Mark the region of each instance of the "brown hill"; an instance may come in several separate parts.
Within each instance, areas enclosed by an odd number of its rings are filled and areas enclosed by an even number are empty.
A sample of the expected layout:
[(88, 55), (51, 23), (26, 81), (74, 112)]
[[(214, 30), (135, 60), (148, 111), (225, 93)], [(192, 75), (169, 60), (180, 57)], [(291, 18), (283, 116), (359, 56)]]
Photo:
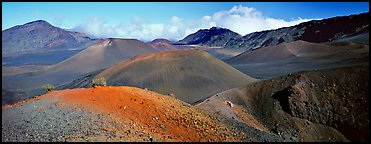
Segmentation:
[(213, 111), (227, 117), (232, 117), (236, 120), (266, 132), (274, 133), (286, 139), (297, 141), (369, 141), (369, 135), (368, 92), (369, 66), (359, 66), (357, 67), (350, 67), (302, 72), (267, 80), (257, 82), (244, 87), (232, 89), (215, 95), (196, 105), (201, 108)]
[(109, 38), (111, 39), (106, 39), (97, 43), (81, 52), (66, 60), (54, 66), (60, 71), (69, 72), (74, 71), (72, 72), (84, 73), (91, 72), (100, 69), (106, 68), (112, 65), (136, 55), (148, 53), (157, 52), (157, 50), (154, 50), (150, 47), (144, 43), (138, 40), (134, 39), (123, 39)]
[(253, 50), (249, 50), (241, 54), (227, 60), (226, 62), (242, 72), (257, 78), (270, 78), (280, 76), (291, 73), (302, 71), (318, 69), (356, 65), (368, 65), (369, 50), (369, 46), (364, 44), (352, 42), (341, 42), (319, 43), (312, 43), (299, 40), (293, 42), (280, 44), (275, 46), (265, 47)]
[(153, 40), (149, 43), (156, 43), (161, 42), (170, 44), (174, 43), (169, 40), (164, 38), (158, 38)]
[(153, 41), (155, 42), (152, 42), (148, 45), (158, 51), (171, 51), (178, 50), (178, 48), (174, 47), (174, 46), (167, 42), (157, 41)]
[(189, 103), (193, 103), (199, 100), (221, 91), (231, 88), (245, 85), (251, 82), (255, 81), (255, 79), (247, 76), (221, 61), (204, 52), (196, 50), (183, 50), (185, 51), (164, 52), (138, 56), (127, 61), (122, 62), (103, 71), (94, 77), (103, 77), (107, 79), (108, 85), (127, 85), (145, 88), (164, 94), (174, 94), (176, 98)]
[[(257, 80), (242, 73), (218, 59), (211, 56), (208, 53), (196, 50), (179, 50), (181, 51), (162, 52), (137, 56), (131, 59), (122, 62), (106, 69), (100, 73), (94, 76), (95, 78), (104, 77), (107, 81), (107, 85), (113, 85), (115, 86), (126, 85), (145, 88), (164, 94), (172, 94), (179, 99), (189, 103), (193, 103), (201, 99), (203, 99), (216, 93), (227, 89), (242, 86)], [(88, 79), (84, 79), (68, 85), (88, 87), (90, 84), (92, 78)]]
[[(259, 138), (250, 137), (252, 132), (239, 130), (214, 115), (168, 96), (137, 88), (124, 86), (116, 87), (100, 87), (85, 89), (74, 89), (68, 90), (52, 91), (44, 95), (12, 105), (7, 105), (2, 107), (2, 141), (98, 141), (148, 141), (152, 138), (153, 141), (191, 141), (195, 142), (204, 141), (255, 141)], [(265, 140), (271, 141), (268, 136)]]
[[(82, 75), (94, 72), (103, 69), (127, 59), (136, 55), (148, 53), (158, 52), (144, 43), (138, 40), (132, 39), (114, 39), (112, 38), (103, 40), (85, 49), (79, 53), (57, 64), (40, 68), (39, 72), (28, 69), (24, 72), (16, 75), (11, 75), (3, 76), (2, 85), (3, 83), (3, 88), (9, 91), (27, 92), (25, 98), (41, 94), (42, 90), (40, 86), (48, 84), (56, 85), (57, 86), (61, 84), (68, 83)], [(10, 95), (2, 95), (8, 97), (13, 97)]]
[(360, 49), (364, 50), (368, 49), (367, 45), (364, 45), (356, 43), (338, 42), (340, 43), (312, 43), (304, 41), (300, 40), (288, 43), (283, 43), (275, 46), (265, 47), (254, 50), (247, 51), (239, 55), (227, 60), (227, 62), (232, 64), (243, 63), (261, 63), (275, 61), (283, 60), (287, 60), (291, 58), (300, 57), (304, 57), (308, 59), (313, 59), (313, 60), (326, 57), (327, 58), (331, 58), (331, 55), (341, 52), (345, 50)]

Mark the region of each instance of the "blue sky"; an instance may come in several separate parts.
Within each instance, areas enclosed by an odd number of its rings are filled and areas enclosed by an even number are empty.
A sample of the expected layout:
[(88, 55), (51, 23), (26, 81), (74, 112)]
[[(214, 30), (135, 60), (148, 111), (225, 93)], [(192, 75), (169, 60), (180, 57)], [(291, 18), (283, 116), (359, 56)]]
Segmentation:
[[(172, 3), (166, 2), (136, 3), (132, 2), (114, 2), (100, 3), (96, 2), (70, 3), (64, 2), (60, 3), (52, 2), (47, 3), (43, 2), (39, 3), (33, 2), (2, 2), (2, 30), (32, 21), (40, 19), (46, 20), (53, 25), (59, 27), (84, 32), (97, 37), (129, 37), (147, 39), (151, 39), (155, 37), (163, 37), (173, 39), (177, 39), (199, 28), (208, 28), (211, 26), (216, 26), (229, 28), (243, 35), (255, 31), (278, 28), (284, 26), (290, 26), (302, 22), (314, 19), (319, 19), (345, 15), (356, 14), (369, 11), (368, 2), (182, 2), (184, 3), (176, 2)], [(249, 30), (242, 28), (245, 23), (256, 23), (251, 25)], [(232, 22), (225, 22), (222, 20), (227, 20)]]

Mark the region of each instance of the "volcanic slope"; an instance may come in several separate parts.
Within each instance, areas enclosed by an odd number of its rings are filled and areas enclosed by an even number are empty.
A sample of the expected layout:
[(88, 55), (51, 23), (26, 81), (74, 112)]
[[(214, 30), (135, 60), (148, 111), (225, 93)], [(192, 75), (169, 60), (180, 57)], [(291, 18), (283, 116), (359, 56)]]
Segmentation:
[(155, 52), (158, 50), (154, 50), (146, 44), (138, 40), (134, 39), (125, 39), (109, 38), (111, 39), (106, 39), (98, 43), (93, 46), (88, 48), (80, 53), (54, 66), (60, 71), (66, 72), (70, 72), (72, 71), (81, 74), (94, 71), (100, 69), (106, 68), (112, 65), (132, 57), (137, 55)]
[(48, 66), (40, 71), (35, 71), (17, 74), (18, 75), (13, 75), (3, 76), (2, 85), (3, 83), (3, 88), (9, 91), (27, 91), (29, 92), (37, 89), (37, 92), (33, 92), (28, 94), (28, 96), (32, 96), (40, 94), (41, 86), (47, 84), (58, 85), (62, 84), (67, 83), (79, 77), (79, 76), (94, 72), (103, 69), (127, 59), (136, 55), (148, 53), (158, 52), (146, 44), (138, 40), (132, 39), (121, 39), (111, 38), (109, 39), (105, 39), (85, 49), (79, 53), (55, 65)]
[(232, 119), (226, 119), (180, 101), (174, 98), (139, 88), (123, 86), (106, 86), (108, 87), (83, 88), (79, 89), (59, 90), (52, 91), (44, 95), (11, 105), (6, 105), (2, 107), (2, 142), (45, 141), (134, 141), (138, 142), (145, 141), (149, 142), (151, 138), (155, 142), (162, 141), (191, 141), (195, 142), (204, 141), (284, 141), (276, 136), (271, 134), (267, 134), (254, 130), (241, 129)]
[(290, 139), (296, 141), (369, 141), (369, 105), (368, 101), (369, 97), (368, 83), (369, 77), (369, 66), (354, 66), (352, 67), (346, 67), (303, 72), (297, 73), (268, 80), (260, 81), (241, 88), (236, 88), (219, 93), (196, 105), (198, 107), (218, 113), (227, 117), (232, 117), (236, 120), (246, 123), (251, 126), (261, 130), (277, 134), (285, 139)]
[(257, 78), (264, 78), (266, 79), (284, 75), (290, 73), (308, 70), (339, 67), (355, 65), (369, 65), (369, 46), (364, 44), (352, 42), (340, 42), (318, 43), (313, 43), (299, 40), (293, 42), (280, 44), (275, 46), (265, 47), (253, 50), (249, 50), (239, 55), (229, 59), (226, 62), (242, 72)]
[[(108, 68), (93, 77), (95, 78), (104, 77), (107, 81), (107, 85), (115, 85), (113, 86), (125, 85), (146, 88), (159, 93), (172, 95), (181, 100), (192, 104), (197, 101), (205, 98), (221, 91), (236, 87), (243, 86), (257, 80), (240, 72), (227, 64), (205, 52), (197, 50), (178, 50), (180, 51), (163, 52), (141, 55), (115, 65)], [(88, 87), (90, 80), (79, 81), (75, 83), (84, 82), (84, 84), (71, 84)]]

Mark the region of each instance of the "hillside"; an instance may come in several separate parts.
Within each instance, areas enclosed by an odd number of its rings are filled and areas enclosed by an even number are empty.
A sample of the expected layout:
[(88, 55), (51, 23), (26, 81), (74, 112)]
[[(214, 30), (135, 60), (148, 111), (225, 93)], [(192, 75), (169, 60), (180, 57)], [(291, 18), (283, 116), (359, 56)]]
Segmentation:
[[(369, 13), (363, 13), (359, 14), (346, 16), (340, 16), (326, 19), (309, 21), (294, 26), (251, 33), (244, 36), (238, 36), (238, 34), (227, 29), (222, 30), (225, 32), (214, 32), (211, 30), (200, 30), (193, 34), (189, 35), (179, 42), (184, 42), (190, 44), (195, 44), (222, 47), (227, 49), (223, 51), (217, 50), (210, 53), (214, 55), (223, 55), (220, 57), (224, 59), (232, 57), (228, 54), (237, 51), (241, 53), (248, 50), (264, 47), (277, 45), (281, 43), (287, 43), (299, 40), (316, 43), (329, 42), (354, 36), (368, 34), (369, 30)], [(228, 36), (224, 35), (228, 34)]]
[(179, 50), (181, 51), (163, 52), (137, 56), (131, 59), (122, 62), (106, 69), (97, 75), (93, 75), (89, 78), (78, 81), (69, 84), (64, 88), (72, 88), (67, 86), (89, 87), (91, 80), (94, 78), (104, 77), (107, 81), (107, 85), (112, 85), (116, 86), (125, 85), (145, 88), (163, 94), (171, 94), (181, 100), (192, 104), (193, 103), (221, 91), (239, 86), (243, 86), (257, 80), (242, 73), (220, 60), (213, 57), (205, 52), (194, 50)]
[(199, 30), (196, 32), (185, 37), (184, 39), (180, 40), (179, 39), (179, 43), (187, 44), (189, 45), (196, 44), (200, 44), (210, 46), (223, 46), (229, 41), (234, 40), (242, 36), (228, 29), (216, 27), (213, 27), (209, 29), (203, 29)]
[(152, 41), (149, 44), (149, 46), (157, 50), (158, 51), (171, 51), (178, 50), (178, 48), (176, 48), (176, 47), (172, 45), (172, 42), (166, 39), (156, 39)]
[[(57, 64), (49, 66), (46, 66), (46, 68), (37, 68), (42, 70), (37, 71), (29, 70), (31, 69), (24, 70), (25, 72), (14, 75), (3, 75), (2, 80), (3, 88), (9, 91), (27, 92), (27, 96), (24, 96), (25, 98), (41, 94), (42, 91), (41, 88), (42, 85), (51, 84), (57, 86), (66, 83), (70, 82), (75, 79), (86, 74), (101, 70), (115, 64), (127, 59), (136, 55), (155, 52), (157, 51), (150, 47), (146, 44), (138, 40), (132, 39), (105, 39), (85, 49), (79, 53)], [(3, 95), (3, 97), (12, 97), (9, 95)], [(9, 74), (12, 71), (8, 71)], [(18, 69), (14, 69), (15, 71)]]
[(134, 39), (123, 39), (111, 38), (109, 39), (105, 39), (87, 48), (83, 51), (53, 66), (59, 71), (68, 72), (72, 72), (81, 74), (91, 72), (100, 69), (106, 68), (112, 65), (132, 57), (132, 56), (149, 53), (156, 52), (158, 51), (153, 49), (144, 43), (138, 40)]
[(98, 141), (135, 142), (163, 141), (211, 142), (232, 141), (281, 141), (283, 140), (274, 135), (262, 133), (254, 129), (238, 128), (238, 124), (229, 119), (222, 118), (168, 96), (163, 95), (142, 89), (124, 86), (114, 87), (100, 87), (85, 89), (74, 89), (57, 91), (53, 91), (38, 97), (11, 105), (2, 106), (2, 142), (17, 141), (29, 141), (33, 142), (44, 141), (54, 142), (59, 141)]
[(329, 68), (341, 67), (355, 65), (369, 65), (369, 46), (360, 43), (350, 42), (340, 42), (316, 43), (306, 42), (301, 40), (288, 43), (284, 43), (274, 46), (265, 47), (257, 49), (251, 51), (247, 51), (224, 61), (242, 72), (253, 77), (267, 79), (284, 75), (291, 73), (302, 71)]
[(242, 49), (247, 50), (261, 47), (272, 46), (282, 43), (286, 43), (295, 41), (300, 40), (317, 43), (328, 42), (343, 38), (357, 35), (368, 32), (369, 22), (369, 13), (362, 13), (362, 14), (346, 16), (342, 16), (319, 20), (314, 20), (307, 22), (301, 23), (297, 25), (289, 27), (252, 33), (244, 36), (240, 38), (233, 41), (229, 41), (225, 46), (227, 48), (231, 48)]
[(351, 67), (311, 71), (292, 74), (268, 80), (260, 81), (247, 86), (233, 89), (217, 94), (196, 105), (201, 108), (212, 111), (221, 115), (232, 118), (260, 130), (276, 134), (286, 139), (297, 141), (369, 141), (369, 115), (368, 92), (369, 66), (360, 66), (358, 67)]

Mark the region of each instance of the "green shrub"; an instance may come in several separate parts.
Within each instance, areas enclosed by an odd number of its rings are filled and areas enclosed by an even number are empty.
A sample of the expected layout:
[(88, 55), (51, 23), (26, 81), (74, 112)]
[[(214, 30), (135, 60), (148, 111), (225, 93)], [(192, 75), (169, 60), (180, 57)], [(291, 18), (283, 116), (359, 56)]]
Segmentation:
[(41, 87), (44, 89), (48, 91), (50, 91), (56, 88), (55, 87), (55, 86), (48, 84), (44, 86)]
[(92, 80), (92, 87), (99, 86), (106, 86), (106, 81), (104, 77), (100, 77), (102, 78), (96, 78)]

